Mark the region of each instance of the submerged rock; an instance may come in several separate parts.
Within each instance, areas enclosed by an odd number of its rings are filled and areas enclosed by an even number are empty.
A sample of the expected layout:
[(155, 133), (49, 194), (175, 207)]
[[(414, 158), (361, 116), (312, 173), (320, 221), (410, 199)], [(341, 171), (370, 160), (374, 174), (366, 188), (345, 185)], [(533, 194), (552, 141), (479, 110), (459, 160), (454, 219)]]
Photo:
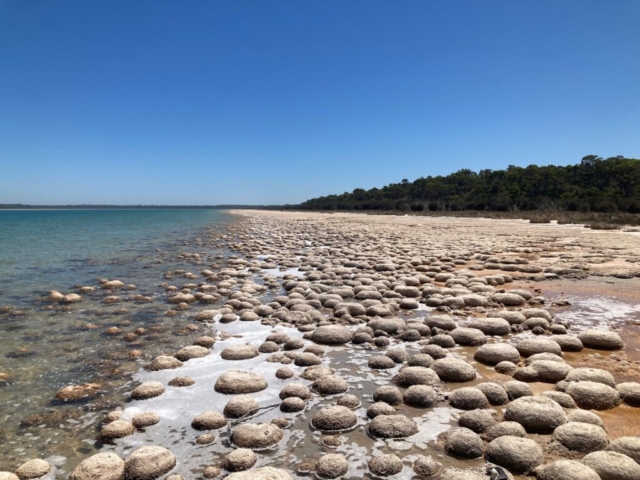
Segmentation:
[(87, 384), (75, 385), (70, 385), (63, 388), (56, 393), (55, 398), (60, 401), (71, 402), (94, 398), (101, 390), (102, 386), (96, 383), (85, 383)]

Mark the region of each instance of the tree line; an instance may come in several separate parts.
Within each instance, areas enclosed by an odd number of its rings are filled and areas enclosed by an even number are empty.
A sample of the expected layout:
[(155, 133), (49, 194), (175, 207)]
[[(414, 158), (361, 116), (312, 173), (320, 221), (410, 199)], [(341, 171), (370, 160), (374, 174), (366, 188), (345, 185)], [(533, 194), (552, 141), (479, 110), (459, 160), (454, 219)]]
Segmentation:
[(481, 170), (477, 173), (466, 168), (446, 176), (434, 176), (422, 177), (412, 182), (405, 179), (398, 183), (392, 183), (381, 188), (364, 189), (356, 188), (353, 192), (313, 198), (293, 208), (312, 210), (461, 211), (467, 210), (488, 211), (502, 211), (561, 210), (587, 212), (620, 212), (640, 213), (640, 160), (618, 156), (605, 159), (589, 154), (577, 165), (559, 166), (544, 166), (530, 165), (526, 167), (511, 166), (503, 170)]

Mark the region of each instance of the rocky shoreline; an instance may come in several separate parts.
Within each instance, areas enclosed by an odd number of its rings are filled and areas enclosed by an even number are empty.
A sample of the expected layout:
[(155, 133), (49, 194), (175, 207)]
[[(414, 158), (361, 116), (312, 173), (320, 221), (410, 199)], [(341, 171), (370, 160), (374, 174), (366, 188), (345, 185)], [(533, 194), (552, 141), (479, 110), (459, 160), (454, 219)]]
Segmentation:
[[(633, 367), (640, 359), (629, 348), (634, 330), (620, 332), (562, 318), (572, 307), (562, 295), (549, 302), (542, 293), (546, 282), (597, 276), (632, 280), (640, 271), (640, 237), (621, 233), (597, 233), (574, 227), (508, 221), (288, 213), (242, 211), (225, 232), (212, 232), (182, 258), (194, 265), (194, 271), (178, 270), (165, 273), (161, 301), (169, 304), (168, 318), (189, 318), (192, 342), (148, 360), (129, 387), (129, 401), (105, 415), (96, 438), (102, 445), (101, 452), (82, 461), (69, 475), (72, 480), (182, 478), (285, 479), (312, 474), (319, 478), (389, 477), (475, 480), (490, 479), (491, 469), (510, 478), (534, 476), (542, 480), (640, 478), (640, 431), (620, 437), (606, 427), (602, 412), (633, 416), (640, 405), (640, 382), (613, 369), (578, 366), (578, 355), (612, 355)], [(85, 285), (76, 292), (51, 292), (46, 300), (52, 308), (75, 308), (97, 294), (103, 304), (119, 303), (127, 281), (110, 279), (97, 286)], [(0, 479), (67, 478), (68, 470), (36, 458), (0, 475)], [(60, 402), (82, 401), (100, 391), (100, 384), (89, 383), (62, 387), (56, 396)], [(227, 248), (234, 254), (207, 264), (206, 248)], [(114, 328), (109, 335), (146, 335)], [(135, 302), (158, 302), (154, 297), (139, 294)]]

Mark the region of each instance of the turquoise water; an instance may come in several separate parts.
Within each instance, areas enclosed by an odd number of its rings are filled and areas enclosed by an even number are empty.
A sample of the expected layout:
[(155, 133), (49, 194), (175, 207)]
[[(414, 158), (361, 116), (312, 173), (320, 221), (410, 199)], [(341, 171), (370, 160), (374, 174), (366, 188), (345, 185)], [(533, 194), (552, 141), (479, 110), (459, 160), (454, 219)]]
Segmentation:
[[(220, 222), (226, 216), (218, 210), (202, 209), (134, 209), (128, 210), (0, 210), (0, 290), (8, 282), (17, 282), (24, 286), (51, 287), (58, 280), (65, 280), (65, 273), (76, 272), (86, 266), (110, 262), (117, 263), (155, 248), (159, 248), (179, 238), (187, 237), (203, 228)], [(73, 273), (72, 281), (77, 281), (77, 273)]]
[[(65, 468), (71, 468), (85, 457), (96, 452), (96, 429), (104, 412), (121, 407), (131, 383), (131, 374), (159, 353), (175, 350), (175, 345), (188, 344), (205, 332), (201, 326), (184, 327), (192, 321), (188, 311), (171, 312), (163, 284), (181, 285), (200, 282), (184, 276), (185, 272), (199, 273), (224, 257), (227, 251), (214, 237), (233, 219), (222, 211), (205, 209), (142, 209), (138, 210), (80, 210), (0, 211), (0, 374), (8, 375), (8, 379), (0, 376), (0, 470), (13, 470), (27, 458), (49, 458), (53, 462), (64, 460)], [(98, 382), (105, 391), (97, 398), (70, 404), (57, 401), (54, 394), (66, 385)], [(76, 294), (81, 286), (95, 287), (95, 293), (83, 294), (82, 302), (70, 305), (46, 303), (41, 299), (51, 290)], [(110, 292), (101, 288), (100, 279), (119, 280), (136, 287)], [(103, 300), (110, 295), (118, 295), (120, 302), (108, 305)], [(107, 329), (115, 327), (122, 332), (117, 335), (107, 335)], [(199, 260), (182, 254), (200, 254)], [(145, 296), (145, 301), (136, 300), (134, 296)]]

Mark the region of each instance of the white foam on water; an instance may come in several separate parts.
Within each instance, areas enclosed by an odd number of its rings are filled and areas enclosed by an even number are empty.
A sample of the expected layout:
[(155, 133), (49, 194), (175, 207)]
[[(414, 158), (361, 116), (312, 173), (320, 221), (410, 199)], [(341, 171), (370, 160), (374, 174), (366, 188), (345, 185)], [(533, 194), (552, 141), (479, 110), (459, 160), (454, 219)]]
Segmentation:
[(419, 418), (414, 419), (419, 427), (419, 432), (411, 438), (416, 446), (423, 449), (427, 449), (427, 443), (435, 441), (440, 434), (451, 428), (451, 422), (457, 419), (462, 412), (462, 410), (446, 407), (436, 407)]
[(608, 330), (612, 327), (620, 326), (632, 316), (637, 318), (640, 313), (640, 305), (632, 304), (616, 300), (610, 297), (591, 297), (565, 296), (572, 306), (570, 310), (562, 311), (555, 315), (558, 319), (570, 321), (573, 327), (576, 327), (581, 330), (588, 328), (594, 328), (604, 330)]
[[(263, 354), (251, 359), (235, 361), (222, 360), (220, 353), (224, 348), (248, 343), (257, 346), (262, 343), (268, 334), (285, 330), (291, 339), (303, 336), (298, 330), (281, 328), (273, 329), (256, 322), (235, 322), (217, 325), (217, 329), (233, 335), (241, 335), (241, 338), (231, 337), (225, 340), (218, 340), (208, 356), (187, 361), (181, 368), (154, 372), (141, 371), (133, 376), (138, 382), (160, 381), (167, 389), (161, 396), (141, 401), (133, 401), (124, 409), (122, 418), (127, 421), (140, 412), (154, 412), (161, 418), (159, 423), (133, 435), (117, 440), (115, 445), (106, 445), (105, 450), (117, 451), (123, 458), (142, 445), (158, 445), (170, 449), (179, 461), (176, 470), (184, 474), (191, 470), (218, 463), (229, 450), (230, 421), (228, 426), (216, 431), (202, 432), (194, 430), (190, 424), (195, 416), (205, 411), (221, 412), (232, 395), (225, 395), (215, 391), (214, 386), (219, 376), (226, 371), (237, 369), (261, 374), (268, 381), (268, 389), (250, 394), (262, 407), (279, 404), (279, 392), (287, 381), (276, 378), (275, 373), (282, 364), (265, 361), (272, 354)], [(259, 412), (255, 418), (245, 420), (254, 423), (270, 422), (274, 417), (285, 416), (277, 408)], [(170, 387), (167, 382), (178, 376), (192, 376), (196, 383), (188, 387)], [(203, 433), (211, 433), (217, 438), (211, 445), (196, 445), (195, 438)], [(276, 453), (270, 456), (257, 454), (263, 464), (267, 464), (282, 453)], [(285, 429), (285, 437), (278, 446), (286, 445), (293, 433), (290, 429)], [(295, 380), (301, 383), (311, 383), (304, 380)]]
[(426, 305), (427, 304), (422, 303), (418, 303), (418, 309), (417, 307), (416, 311), (424, 311), (429, 312), (433, 310), (433, 308)]
[(282, 277), (286, 275), (290, 275), (298, 277), (304, 276), (306, 272), (298, 270), (297, 268), (293, 268), (282, 271), (277, 268), (272, 269), (267, 269), (263, 270), (264, 274), (273, 276), (274, 277)]

